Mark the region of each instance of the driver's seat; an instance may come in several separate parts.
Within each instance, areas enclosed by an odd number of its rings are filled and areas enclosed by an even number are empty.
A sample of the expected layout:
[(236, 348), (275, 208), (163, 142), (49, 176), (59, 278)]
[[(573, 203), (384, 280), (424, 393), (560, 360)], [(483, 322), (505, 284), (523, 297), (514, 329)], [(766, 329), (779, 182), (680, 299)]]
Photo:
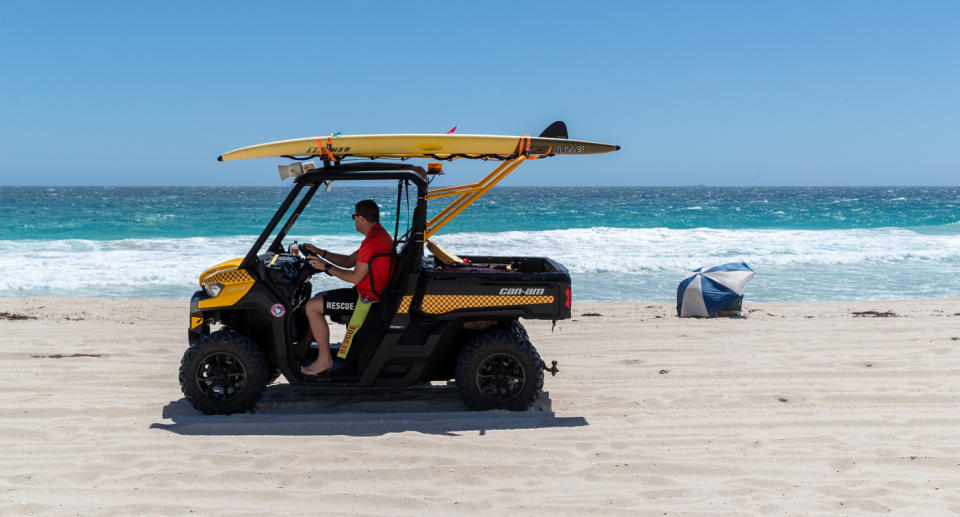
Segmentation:
[(408, 241), (398, 255), (390, 254), (377, 255), (371, 258), (371, 262), (381, 257), (388, 257), (395, 262), (395, 267), (387, 286), (383, 286), (383, 292), (379, 291), (371, 284), (372, 290), (380, 296), (380, 301), (371, 308), (364, 323), (354, 337), (350, 352), (339, 369), (348, 372), (355, 372), (362, 371), (369, 362), (375, 351), (400, 303), (408, 276), (420, 265), (420, 254), (416, 245), (411, 245)]

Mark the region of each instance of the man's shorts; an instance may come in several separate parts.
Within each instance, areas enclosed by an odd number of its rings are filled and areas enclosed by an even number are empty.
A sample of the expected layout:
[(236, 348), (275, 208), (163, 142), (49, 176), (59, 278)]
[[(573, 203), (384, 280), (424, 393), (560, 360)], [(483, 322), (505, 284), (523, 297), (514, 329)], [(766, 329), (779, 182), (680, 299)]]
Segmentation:
[(340, 359), (346, 358), (356, 332), (360, 330), (372, 305), (378, 302), (369, 300), (361, 296), (355, 289), (348, 288), (328, 291), (321, 294), (324, 300), (324, 313), (329, 316), (335, 321), (344, 321), (348, 315), (347, 328), (341, 345), (336, 356)]
[(320, 293), (323, 297), (324, 301), (324, 313), (334, 321), (345, 323), (352, 314), (355, 308), (358, 297), (358, 291), (354, 288), (343, 288), (341, 289), (335, 289)]

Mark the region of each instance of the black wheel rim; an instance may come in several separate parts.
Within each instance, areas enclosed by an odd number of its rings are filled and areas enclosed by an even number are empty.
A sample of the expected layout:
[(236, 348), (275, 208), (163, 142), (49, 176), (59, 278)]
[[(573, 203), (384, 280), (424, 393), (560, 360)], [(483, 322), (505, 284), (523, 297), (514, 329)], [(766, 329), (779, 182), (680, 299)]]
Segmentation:
[(481, 364), (477, 371), (477, 386), (483, 397), (494, 402), (503, 402), (513, 399), (521, 393), (525, 385), (526, 380), (525, 371), (521, 363), (514, 356), (507, 354), (495, 354), (486, 358)]
[(235, 355), (225, 352), (216, 352), (207, 356), (202, 360), (197, 368), (195, 378), (196, 384), (203, 395), (211, 399), (219, 401), (230, 401), (240, 396), (246, 384), (247, 378), (246, 371), (242, 363)]

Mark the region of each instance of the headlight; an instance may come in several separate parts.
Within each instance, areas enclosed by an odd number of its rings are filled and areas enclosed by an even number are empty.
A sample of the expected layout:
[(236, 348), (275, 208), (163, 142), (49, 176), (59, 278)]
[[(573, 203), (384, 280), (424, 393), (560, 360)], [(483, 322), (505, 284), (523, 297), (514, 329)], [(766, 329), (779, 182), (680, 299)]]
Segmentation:
[(222, 291), (223, 285), (215, 283), (211, 284), (204, 285), (204, 289), (207, 294), (211, 297), (215, 297), (219, 296), (220, 292)]

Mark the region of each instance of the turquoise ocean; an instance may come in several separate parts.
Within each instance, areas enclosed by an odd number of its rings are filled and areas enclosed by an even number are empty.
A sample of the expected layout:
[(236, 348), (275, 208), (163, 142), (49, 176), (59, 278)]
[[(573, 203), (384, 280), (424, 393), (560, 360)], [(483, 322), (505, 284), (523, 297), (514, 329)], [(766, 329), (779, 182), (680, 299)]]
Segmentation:
[[(557, 260), (571, 270), (574, 300), (675, 301), (676, 287), (691, 268), (742, 260), (757, 272), (746, 292), (747, 301), (794, 301), (859, 300), (960, 296), (960, 187), (735, 188), (731, 187), (501, 187), (492, 191), (437, 234), (435, 240), (459, 254), (548, 256)], [(197, 287), (197, 274), (218, 262), (244, 255), (289, 191), (289, 187), (0, 187), (0, 296), (88, 296), (188, 298)], [(380, 204), (385, 225), (392, 234), (396, 202), (396, 187), (336, 187), (330, 192), (320, 192), (291, 233), (292, 238), (341, 252), (354, 251), (362, 238), (353, 228), (350, 216), (355, 200), (373, 198)], [(343, 286), (322, 274), (314, 279), (315, 290)], [(401, 204), (401, 234), (409, 214), (405, 198)], [(446, 205), (443, 199), (431, 203), (431, 215)]]

